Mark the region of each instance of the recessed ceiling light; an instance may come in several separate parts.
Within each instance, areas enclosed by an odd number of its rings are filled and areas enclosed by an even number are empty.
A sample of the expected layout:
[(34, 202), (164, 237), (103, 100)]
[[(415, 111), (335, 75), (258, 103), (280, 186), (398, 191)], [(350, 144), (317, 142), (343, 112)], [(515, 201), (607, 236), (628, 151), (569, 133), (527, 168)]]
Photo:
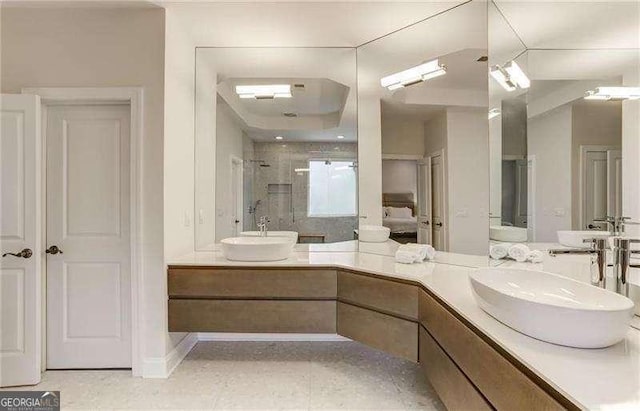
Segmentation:
[(436, 59), (431, 61), (408, 69), (385, 77), (380, 80), (381, 86), (393, 90), (412, 85), (446, 74), (446, 66), (439, 64), (438, 59)]
[(281, 136), (276, 136), (275, 139), (278, 140), (283, 140), (283, 137)]
[(337, 139), (343, 139), (346, 138), (342, 135), (339, 135), (338, 134)]
[(239, 85), (235, 87), (238, 97), (244, 99), (263, 99), (286, 98), (292, 98), (291, 90), (291, 86), (287, 84), (277, 84), (275, 85)]

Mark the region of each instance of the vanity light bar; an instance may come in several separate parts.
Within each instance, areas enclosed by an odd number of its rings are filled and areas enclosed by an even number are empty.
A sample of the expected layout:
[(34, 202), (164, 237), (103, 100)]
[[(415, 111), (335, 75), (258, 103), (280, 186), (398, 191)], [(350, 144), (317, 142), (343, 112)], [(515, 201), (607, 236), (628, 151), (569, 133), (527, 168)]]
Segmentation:
[(496, 108), (492, 108), (494, 109), (489, 110), (488, 115), (488, 119), (491, 119), (500, 115), (501, 113), (500, 109)]
[(381, 86), (393, 90), (419, 83), (446, 74), (446, 66), (439, 64), (438, 58), (428, 62), (388, 76), (383, 77), (380, 81)]
[(239, 85), (235, 87), (238, 97), (244, 99), (263, 99), (286, 98), (292, 98), (291, 89), (291, 85), (285, 84), (279, 84), (277, 85)]
[(491, 76), (506, 90), (510, 92), (516, 90), (517, 88), (526, 89), (530, 87), (530, 80), (515, 61), (510, 61), (502, 67), (498, 65), (491, 66), (490, 72)]
[(590, 90), (586, 92), (584, 99), (589, 100), (636, 100), (640, 99), (640, 87), (598, 87), (594, 90)]

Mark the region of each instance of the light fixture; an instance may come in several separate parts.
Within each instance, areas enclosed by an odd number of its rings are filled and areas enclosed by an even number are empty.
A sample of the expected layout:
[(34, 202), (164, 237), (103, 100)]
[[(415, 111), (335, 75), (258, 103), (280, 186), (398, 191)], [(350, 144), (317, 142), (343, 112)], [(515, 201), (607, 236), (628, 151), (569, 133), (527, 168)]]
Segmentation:
[(275, 139), (278, 140), (283, 140), (283, 137), (281, 136), (276, 136)]
[(342, 135), (339, 135), (338, 134), (337, 139), (343, 139), (346, 138)]
[(428, 62), (388, 76), (383, 77), (380, 81), (381, 86), (393, 90), (419, 83), (442, 75), (446, 74), (446, 66), (439, 64), (438, 58)]
[(297, 173), (309, 172), (311, 170), (308, 168), (297, 168), (293, 170)]
[(238, 97), (244, 99), (263, 99), (286, 98), (292, 98), (291, 90), (291, 86), (287, 84), (277, 84), (275, 85), (239, 85), (235, 87)]
[(640, 99), (640, 87), (598, 87), (594, 90), (590, 90), (586, 92), (584, 99), (589, 100), (636, 100)]
[(491, 119), (500, 115), (501, 113), (500, 109), (496, 108), (492, 108), (494, 109), (490, 109), (488, 113), (488, 119)]
[(517, 88), (526, 89), (530, 87), (530, 80), (515, 61), (510, 61), (502, 67), (498, 65), (491, 66), (490, 72), (491, 76), (506, 90), (510, 92), (516, 90)]

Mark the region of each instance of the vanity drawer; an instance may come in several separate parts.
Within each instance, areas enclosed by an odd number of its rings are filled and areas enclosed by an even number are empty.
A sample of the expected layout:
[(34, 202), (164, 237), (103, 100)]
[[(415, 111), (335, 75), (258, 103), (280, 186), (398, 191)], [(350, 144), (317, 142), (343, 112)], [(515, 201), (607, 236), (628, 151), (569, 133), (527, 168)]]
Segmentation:
[(438, 345), (429, 334), (425, 331), (423, 327), (419, 327), (419, 359), (421, 367), (442, 401), (446, 406), (449, 411), (461, 410), (459, 411), (492, 410), (492, 408), (455, 364)]
[(276, 269), (266, 268), (210, 268), (191, 267), (187, 268), (170, 268), (168, 272), (168, 291), (170, 297), (229, 298), (288, 298), (335, 299), (337, 283), (336, 270), (281, 268)]
[(338, 273), (338, 300), (366, 307), (371, 308), (417, 321), (418, 315), (418, 287), (411, 285), (398, 282), (340, 271)]
[(338, 334), (394, 355), (417, 362), (418, 336), (417, 323), (401, 319), (374, 311), (343, 303), (337, 302), (337, 330)]
[(441, 347), (491, 404), (495, 408), (499, 410), (561, 410), (566, 409), (539, 386), (492, 347), (424, 291), (420, 291), (420, 322), (429, 332)]
[(171, 299), (168, 306), (169, 324), (169, 332), (224, 332), (257, 333), (336, 333), (336, 301), (238, 300), (175, 299)]

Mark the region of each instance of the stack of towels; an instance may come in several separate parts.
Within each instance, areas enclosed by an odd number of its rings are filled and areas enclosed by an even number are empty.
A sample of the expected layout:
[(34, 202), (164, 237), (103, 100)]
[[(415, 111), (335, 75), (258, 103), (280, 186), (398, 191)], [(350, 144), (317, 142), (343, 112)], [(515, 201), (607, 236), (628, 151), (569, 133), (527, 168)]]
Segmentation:
[(435, 256), (436, 250), (431, 245), (410, 243), (411, 244), (404, 244), (399, 246), (396, 252), (395, 257), (396, 262), (406, 264), (419, 263), (428, 260), (432, 260)]
[(524, 244), (497, 243), (490, 246), (490, 257), (493, 259), (502, 259), (508, 257), (518, 262), (525, 262), (542, 263), (544, 254), (539, 250), (530, 250), (530, 248)]

